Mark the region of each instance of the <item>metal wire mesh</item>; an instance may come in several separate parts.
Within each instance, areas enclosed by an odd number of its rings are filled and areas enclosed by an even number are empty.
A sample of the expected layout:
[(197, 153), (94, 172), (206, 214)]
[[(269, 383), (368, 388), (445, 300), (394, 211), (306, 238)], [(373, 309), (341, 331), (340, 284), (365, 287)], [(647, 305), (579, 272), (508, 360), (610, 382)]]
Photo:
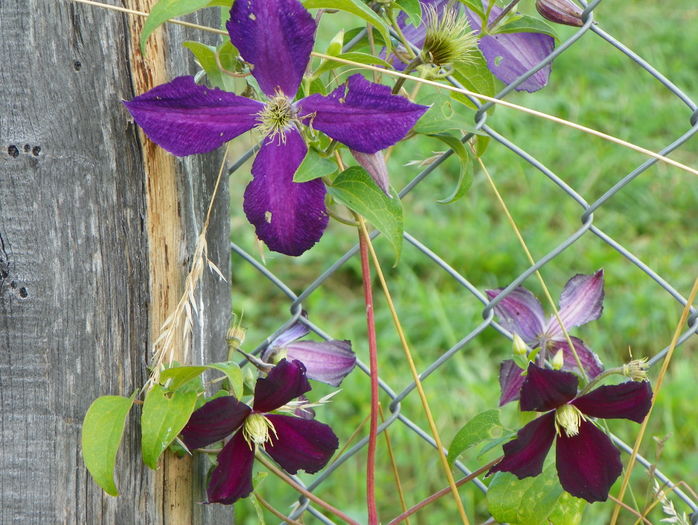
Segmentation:
[[(513, 152), (559, 188), (561, 195), (574, 201), (579, 205), (580, 227), (508, 284), (502, 293), (490, 301), (486, 295), (427, 246), (408, 232), (404, 232), (404, 240), (458, 284), (464, 293), (472, 296), (482, 303), (482, 321), (462, 336), (460, 340), (422, 371), (419, 379), (423, 381), (446, 365), (454, 355), (465, 348), (487, 328), (491, 327), (510, 340), (513, 335), (495, 321), (494, 306), (535, 272), (553, 260), (583, 238), (593, 235), (615, 250), (657, 284), (683, 308), (687, 300), (666, 280), (619, 242), (614, 239), (594, 223), (594, 214), (656, 163), (656, 159), (647, 160), (621, 178), (594, 202), (590, 203), (541, 162), (489, 125), (487, 111), (494, 103), (482, 104), (470, 98), (479, 109), (475, 117), (476, 128)], [(552, 54), (497, 94), (496, 98), (502, 99), (536, 72), (552, 62), (581, 38), (600, 38), (621, 52), (686, 106), (686, 130), (659, 152), (665, 156), (680, 147), (698, 133), (698, 107), (692, 99), (646, 61), (595, 23), (593, 13), (602, 0), (587, 3), (583, 16), (584, 24), (570, 37), (558, 45)], [(244, 261), (265, 277), (288, 298), (290, 318), (255, 351), (261, 351), (274, 337), (296, 321), (301, 321), (322, 338), (331, 339), (331, 335), (301, 315), (303, 302), (327, 282), (329, 278), (358, 253), (358, 244), (341, 256), (297, 295), (251, 255), (233, 243), (231, 247), (234, 258)], [(414, 381), (401, 391), (397, 392), (381, 378), (380, 386), (385, 394), (392, 399), (389, 409), (389, 416), (379, 427), (379, 433), (394, 424), (403, 425), (434, 448), (436, 444), (429, 434), (422, 429), (401, 411), (401, 402), (416, 389)], [(312, 491), (337, 472), (346, 461), (366, 446), (369, 438), (363, 438), (339, 457), (305, 488)], [(417, 175), (399, 192), (401, 198), (413, 190), (442, 164), (454, 152), (450, 149)], [(689, 507), (693, 519), (698, 518), (698, 505), (691, 497), (679, 488), (658, 469), (652, 468), (651, 472), (660, 482), (670, 488)], [(307, 511), (323, 523), (333, 523), (301, 496), (299, 505), (288, 517), (295, 518)], [(689, 328), (681, 335), (678, 344), (682, 344), (698, 332), (698, 311), (692, 307), (688, 323)], [(252, 148), (239, 158), (230, 169), (230, 173), (240, 168), (254, 153), (257, 148)], [(629, 454), (632, 448), (612, 434), (612, 439), (621, 450)], [(649, 361), (650, 366), (658, 363), (666, 354), (669, 348), (664, 348)], [(470, 473), (469, 468), (457, 460), (456, 467), (466, 475)], [(639, 455), (638, 462), (649, 470), (652, 463)], [(473, 483), (484, 493), (488, 488), (480, 481), (474, 478)], [(364, 373), (369, 374), (368, 366), (359, 360), (358, 366)], [(350, 47), (364, 35), (359, 35), (344, 48)], [(447, 78), (454, 86), (461, 87), (453, 78)], [(468, 134), (463, 137), (463, 143), (474, 135)]]

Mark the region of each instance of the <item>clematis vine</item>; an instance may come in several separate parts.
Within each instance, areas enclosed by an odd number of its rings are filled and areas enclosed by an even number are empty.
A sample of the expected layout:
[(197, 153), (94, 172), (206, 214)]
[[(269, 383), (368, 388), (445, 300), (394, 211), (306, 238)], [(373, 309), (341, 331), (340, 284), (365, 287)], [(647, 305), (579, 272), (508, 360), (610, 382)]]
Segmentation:
[(282, 359), (269, 373), (267, 377), (258, 379), (254, 390), (254, 401), (251, 407), (232, 396), (220, 397), (210, 401), (194, 412), (181, 433), (182, 442), (190, 449), (202, 448), (234, 434), (218, 455), (218, 466), (213, 470), (208, 487), (208, 502), (230, 504), (249, 495), (253, 489), (252, 482), (253, 465), (256, 447), (261, 447), (287, 472), (294, 474), (300, 469), (313, 474), (325, 466), (338, 447), (338, 439), (329, 426), (311, 419), (273, 413), (294, 399), (311, 390), (307, 380), (304, 365), (299, 361)]
[[(563, 370), (579, 371), (575, 353), (571, 350), (560, 324), (554, 315), (546, 320), (541, 304), (531, 292), (523, 287), (517, 287), (495, 306), (495, 312), (504, 328), (517, 335), (533, 349), (540, 347), (541, 351), (537, 356), (537, 362), (542, 365), (547, 355), (554, 354), (561, 350), (563, 354)], [(582, 325), (599, 318), (603, 309), (604, 290), (603, 285), (603, 269), (591, 275), (579, 274), (571, 278), (564, 287), (560, 297), (558, 315), (566, 330)], [(517, 399), (524, 380), (523, 370), (511, 360), (505, 360), (500, 367), (500, 383), (501, 389), (500, 406)], [(604, 368), (597, 355), (587, 347), (580, 338), (569, 336), (587, 376), (592, 379), (599, 375)], [(489, 299), (493, 299), (499, 295), (503, 288), (486, 290)]]
[(643, 421), (651, 406), (652, 392), (649, 382), (630, 381), (615, 385), (602, 386), (577, 398), (578, 378), (569, 372), (544, 369), (530, 362), (525, 380), (521, 389), (520, 406), (522, 411), (546, 412), (519, 430), (516, 438), (503, 446), (504, 454), (503, 459), (489, 470), (488, 475), (499, 471), (513, 473), (520, 479), (540, 474), (546, 457), (554, 441), (556, 442), (556, 467), (561, 486), (571, 495), (593, 502), (606, 500), (611, 487), (622, 471), (620, 453), (608, 436), (592, 422), (590, 418), (617, 419), (626, 419), (639, 423)]
[(253, 181), (245, 189), (244, 210), (257, 235), (272, 250), (290, 255), (299, 255), (314, 245), (321, 237), (329, 220), (324, 203), (325, 187), (320, 179), (300, 183), (293, 182), (294, 174), (306, 156), (307, 148), (302, 133), (310, 126), (360, 153), (373, 154), (400, 141), (428, 108), (391, 94), (389, 87), (371, 83), (357, 73), (327, 96), (315, 94), (293, 102), (310, 59), (316, 27), (314, 19), (298, 0), (246, 0), (233, 3), (227, 27), (231, 41), (245, 61), (252, 66), (251, 72), (267, 100), (263, 102), (194, 83), (193, 77), (185, 76), (159, 86), (125, 103), (134, 119), (150, 139), (175, 155), (182, 156), (211, 151), (247, 131), (257, 129), (265, 138), (252, 166)]
[(321, 342), (298, 340), (309, 334), (310, 330), (304, 322), (297, 321), (268, 344), (261, 356), (263, 361), (273, 363), (277, 362), (282, 359), (297, 360), (301, 361), (306, 368), (307, 378), (326, 383), (332, 386), (339, 386), (344, 378), (353, 370), (356, 364), (356, 356), (352, 350), (350, 341), (344, 340), (333, 340)]
[[(419, 0), (424, 12), (434, 11), (442, 16), (446, 10), (461, 10), (466, 14), (471, 30), (483, 35), (479, 38), (478, 46), (487, 63), (488, 69), (505, 84), (509, 84), (536, 65), (553, 51), (555, 42), (551, 36), (542, 33), (530, 32), (482, 34), (482, 20), (477, 13), (463, 5), (455, 3), (450, 0)], [(408, 25), (406, 14), (401, 14), (398, 18), (398, 22), (407, 40), (421, 49), (424, 45), (427, 33), (427, 26), (425, 22), (417, 26)], [(532, 92), (537, 91), (547, 85), (551, 70), (551, 65), (547, 65), (516, 88), (516, 90)], [(491, 9), (488, 23), (492, 23), (502, 12), (502, 8), (495, 5)], [(398, 69), (404, 69), (406, 64), (399, 60), (394, 60), (393, 65)], [(484, 1), (483, 9), (488, 9)]]

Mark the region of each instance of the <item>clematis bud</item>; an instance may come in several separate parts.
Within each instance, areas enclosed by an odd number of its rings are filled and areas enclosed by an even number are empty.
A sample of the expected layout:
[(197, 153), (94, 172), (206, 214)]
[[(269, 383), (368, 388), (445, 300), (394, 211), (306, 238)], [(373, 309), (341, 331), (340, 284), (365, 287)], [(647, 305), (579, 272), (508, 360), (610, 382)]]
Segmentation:
[(556, 353), (551, 361), (551, 365), (554, 370), (559, 370), (563, 368), (564, 364), (564, 354), (562, 350), (558, 350), (558, 352)]
[(477, 37), (471, 29), (466, 14), (461, 14), (457, 8), (448, 5), (440, 12), (432, 6), (427, 6), (425, 10), (426, 31), (422, 54), (422, 59), (424, 63), (432, 64), (438, 66), (444, 66), (450, 64), (468, 62), (477, 48)]
[(584, 23), (581, 17), (583, 10), (570, 0), (536, 0), (536, 6), (537, 10), (543, 17), (552, 22), (560, 24), (581, 27)]
[(639, 382), (643, 381), (647, 381), (647, 372), (648, 366), (646, 362), (648, 358), (642, 358), (644, 359), (633, 360), (626, 364), (622, 368), (622, 372), (624, 376), (629, 377), (633, 381)]
[(512, 341), (513, 351), (514, 355), (522, 356), (526, 356), (528, 352), (529, 348), (521, 337), (516, 333), (514, 333)]

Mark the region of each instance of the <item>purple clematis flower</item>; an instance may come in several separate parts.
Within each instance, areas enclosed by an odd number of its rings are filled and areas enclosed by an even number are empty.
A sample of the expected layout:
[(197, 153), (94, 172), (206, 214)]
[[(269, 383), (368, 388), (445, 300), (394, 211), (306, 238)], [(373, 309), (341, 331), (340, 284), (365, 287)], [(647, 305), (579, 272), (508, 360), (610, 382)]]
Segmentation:
[(561, 485), (571, 495), (593, 502), (606, 500), (611, 487), (622, 471), (620, 454), (607, 435), (596, 427), (588, 418), (626, 419), (639, 423), (643, 421), (651, 406), (652, 392), (649, 382), (627, 382), (616, 385), (602, 386), (577, 398), (578, 378), (569, 372), (546, 370), (530, 362), (527, 375), (521, 390), (520, 407), (522, 411), (547, 412), (524, 426), (517, 434), (517, 438), (505, 444), (503, 459), (489, 470), (488, 475), (498, 471), (511, 472), (520, 479), (540, 474), (547, 454), (556, 438), (556, 467)]
[(320, 179), (300, 183), (293, 182), (293, 176), (308, 151), (301, 133), (304, 126), (310, 126), (360, 153), (373, 154), (401, 140), (428, 108), (391, 94), (389, 87), (371, 83), (357, 73), (327, 96), (316, 94), (294, 102), (314, 44), (315, 20), (298, 0), (246, 0), (234, 3), (227, 27), (232, 42), (244, 60), (252, 65), (252, 73), (267, 100), (262, 102), (220, 90), (197, 85), (192, 77), (181, 77), (155, 88), (125, 104), (138, 124), (152, 140), (175, 155), (182, 156), (207, 152), (252, 129), (257, 129), (267, 136), (252, 166), (253, 180), (245, 190), (244, 209), (249, 221), (255, 226), (257, 235), (272, 250), (290, 255), (299, 255), (314, 245), (322, 235), (329, 219), (324, 205), (325, 187)]
[(221, 440), (235, 432), (218, 455), (218, 466), (213, 470), (207, 491), (209, 503), (231, 504), (252, 492), (252, 471), (256, 446), (261, 446), (280, 465), (289, 473), (294, 474), (301, 468), (309, 473), (315, 473), (324, 467), (338, 447), (338, 439), (330, 427), (315, 420), (271, 413), (311, 389), (306, 377), (304, 364), (296, 360), (290, 361), (283, 359), (265, 377), (257, 380), (252, 408), (231, 396), (220, 397), (210, 401), (194, 412), (181, 434), (182, 440), (189, 449), (200, 448)]
[[(542, 33), (526, 32), (506, 33), (482, 36), (479, 40), (478, 46), (487, 62), (488, 69), (500, 80), (505, 84), (509, 84), (536, 65), (553, 51), (555, 42), (551, 36)], [(424, 22), (417, 27), (407, 24), (407, 17), (403, 12), (397, 20), (400, 25), (406, 38), (415, 45), (421, 48), (425, 40), (426, 30)], [(551, 70), (550, 64), (533, 75), (523, 83), (514, 89), (532, 92), (539, 90), (547, 85)], [(453, 4), (452, 9), (464, 9), (473, 30), (477, 32), (481, 32), (482, 21), (478, 14), (464, 6)], [(432, 6), (439, 14), (447, 7), (449, 0), (419, 0), (423, 7)], [(490, 13), (489, 22), (493, 22), (503, 9), (494, 5)], [(392, 64), (399, 69), (404, 69), (405, 64), (396, 59)], [(486, 3), (482, 8), (487, 9)]]
[[(563, 370), (578, 371), (577, 361), (555, 316), (545, 319), (541, 304), (531, 292), (522, 287), (517, 287), (495, 306), (495, 312), (504, 328), (519, 335), (525, 343), (534, 348), (540, 346), (544, 351), (538, 355), (540, 365), (548, 352), (553, 355), (562, 349), (564, 360)], [(567, 330), (599, 318), (603, 309), (603, 269), (591, 275), (577, 274), (566, 283), (561, 295), (558, 312), (561, 320)], [(500, 367), (500, 384), (502, 392), (500, 399), (500, 406), (517, 399), (524, 380), (523, 370), (510, 360), (505, 360)], [(603, 371), (603, 366), (597, 355), (586, 346), (580, 338), (570, 337), (575, 349), (588, 377), (592, 379)], [(494, 299), (503, 289), (485, 290), (489, 298)]]
[(332, 386), (339, 386), (342, 381), (354, 368), (356, 364), (356, 356), (352, 350), (350, 341), (344, 340), (333, 340), (321, 342), (311, 341), (297, 341), (310, 333), (308, 326), (301, 321), (297, 321), (273, 340), (262, 353), (261, 357), (263, 361), (272, 363), (284, 358), (301, 361), (306, 366), (306, 374), (308, 378), (326, 383)]

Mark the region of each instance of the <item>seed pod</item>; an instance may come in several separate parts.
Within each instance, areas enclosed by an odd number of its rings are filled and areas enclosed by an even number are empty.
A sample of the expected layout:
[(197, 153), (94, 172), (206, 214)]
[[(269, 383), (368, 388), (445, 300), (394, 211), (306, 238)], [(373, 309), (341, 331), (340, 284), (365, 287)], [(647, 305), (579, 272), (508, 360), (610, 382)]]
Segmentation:
[(583, 10), (570, 0), (536, 0), (536, 7), (538, 12), (545, 18), (550, 21), (555, 23), (579, 27), (584, 24), (581, 17)]

